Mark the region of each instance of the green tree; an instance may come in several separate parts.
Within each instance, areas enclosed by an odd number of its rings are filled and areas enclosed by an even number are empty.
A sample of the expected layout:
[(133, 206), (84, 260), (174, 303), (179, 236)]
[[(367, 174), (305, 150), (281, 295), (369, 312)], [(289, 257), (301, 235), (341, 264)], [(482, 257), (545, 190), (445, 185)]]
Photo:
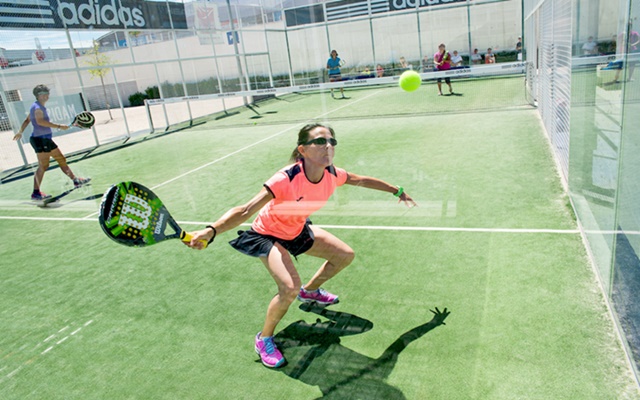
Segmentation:
[(129, 31), (129, 35), (131, 39), (131, 43), (128, 45), (132, 46), (137, 45), (138, 37), (143, 33), (140, 31)]
[(104, 78), (111, 68), (106, 67), (104, 66), (109, 65), (113, 62), (108, 56), (100, 51), (100, 46), (98, 42), (94, 40), (92, 48), (85, 53), (87, 57), (85, 63), (90, 66), (95, 67), (88, 70), (92, 77), (92, 78), (99, 77), (102, 85), (105, 103), (111, 120), (113, 120), (111, 112), (105, 85), (104, 82)]

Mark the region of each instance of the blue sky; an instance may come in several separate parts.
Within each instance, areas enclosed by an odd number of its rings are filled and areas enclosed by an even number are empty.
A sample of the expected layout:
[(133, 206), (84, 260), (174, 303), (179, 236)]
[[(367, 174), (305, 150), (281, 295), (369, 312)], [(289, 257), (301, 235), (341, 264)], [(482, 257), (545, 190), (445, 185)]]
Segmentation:
[[(0, 30), (0, 48), (11, 50), (22, 49), (33, 49), (36, 47), (34, 38), (38, 38), (43, 48), (68, 48), (68, 42), (64, 30), (47, 30), (25, 29), (8, 29), (4, 30)], [(86, 47), (90, 47), (93, 39), (97, 38), (109, 32), (105, 30), (77, 30), (70, 33), (74, 46), (81, 48)], [(242, 5), (263, 3), (266, 6), (274, 6), (282, 0), (231, 0), (231, 4), (240, 4)], [(214, 0), (215, 3), (226, 4), (226, 0)], [(187, 3), (194, 0), (174, 0), (180, 2)], [(310, 2), (313, 0), (299, 0), (298, 1)]]
[[(0, 47), (8, 50), (21, 49), (36, 49), (35, 38), (38, 38), (43, 48), (68, 48), (69, 46), (65, 33), (61, 30), (54, 31), (20, 30), (0, 30)], [(108, 32), (103, 30), (97, 31), (71, 31), (70, 36), (75, 46), (79, 48), (90, 47), (93, 39), (101, 36)]]

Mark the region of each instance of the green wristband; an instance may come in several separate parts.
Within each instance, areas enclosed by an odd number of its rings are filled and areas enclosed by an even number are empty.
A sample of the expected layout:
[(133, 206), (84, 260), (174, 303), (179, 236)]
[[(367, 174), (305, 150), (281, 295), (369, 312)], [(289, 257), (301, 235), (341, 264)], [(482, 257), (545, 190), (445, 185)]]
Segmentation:
[(397, 193), (394, 194), (395, 197), (400, 197), (404, 192), (404, 188), (402, 186), (398, 186), (398, 190)]

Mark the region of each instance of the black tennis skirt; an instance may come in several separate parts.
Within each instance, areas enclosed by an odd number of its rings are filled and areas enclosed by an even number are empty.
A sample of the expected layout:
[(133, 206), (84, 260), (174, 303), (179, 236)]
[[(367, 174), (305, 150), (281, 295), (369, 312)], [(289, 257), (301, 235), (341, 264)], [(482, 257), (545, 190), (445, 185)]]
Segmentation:
[(31, 136), (30, 139), (30, 143), (36, 153), (48, 153), (52, 151), (58, 147), (54, 141), (50, 138), (39, 137), (35, 137)]
[(232, 247), (244, 254), (255, 257), (267, 257), (272, 248), (276, 242), (282, 245), (289, 253), (295, 257), (306, 252), (313, 246), (314, 240), (314, 234), (310, 227), (311, 221), (308, 219), (301, 233), (295, 238), (291, 240), (284, 240), (273, 236), (260, 234), (251, 229), (244, 231), (238, 231), (239, 236), (235, 239), (229, 242)]

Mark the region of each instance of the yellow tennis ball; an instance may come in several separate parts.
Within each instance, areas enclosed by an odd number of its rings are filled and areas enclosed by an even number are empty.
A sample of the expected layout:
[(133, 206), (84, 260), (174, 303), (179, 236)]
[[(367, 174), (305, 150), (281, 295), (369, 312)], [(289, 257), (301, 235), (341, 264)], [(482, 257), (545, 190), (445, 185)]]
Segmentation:
[(407, 92), (411, 92), (417, 90), (421, 84), (421, 77), (416, 71), (410, 70), (402, 73), (399, 79), (399, 85), (403, 90)]

